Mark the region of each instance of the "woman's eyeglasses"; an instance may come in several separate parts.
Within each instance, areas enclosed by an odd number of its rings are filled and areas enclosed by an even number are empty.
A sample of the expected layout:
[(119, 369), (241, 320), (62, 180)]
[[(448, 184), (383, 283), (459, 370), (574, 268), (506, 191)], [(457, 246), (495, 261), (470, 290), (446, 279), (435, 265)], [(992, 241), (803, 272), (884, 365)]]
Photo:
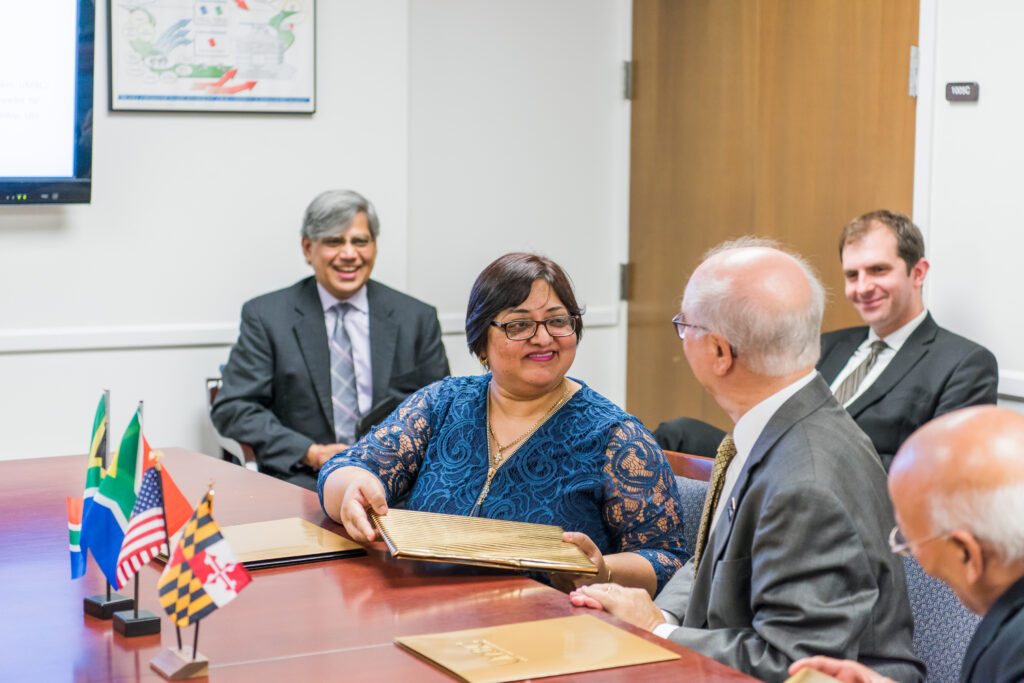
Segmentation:
[(515, 341), (528, 340), (535, 336), (540, 324), (544, 325), (549, 335), (553, 337), (564, 337), (572, 335), (576, 328), (576, 316), (565, 315), (552, 317), (541, 321), (525, 319), (513, 320), (501, 323), (492, 320), (491, 325), (503, 329), (508, 339)]

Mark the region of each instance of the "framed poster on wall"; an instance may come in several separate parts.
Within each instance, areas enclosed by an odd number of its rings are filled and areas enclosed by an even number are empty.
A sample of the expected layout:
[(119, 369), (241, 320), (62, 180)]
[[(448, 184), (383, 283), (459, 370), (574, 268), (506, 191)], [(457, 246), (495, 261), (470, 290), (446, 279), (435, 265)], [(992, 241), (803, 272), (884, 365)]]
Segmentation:
[(315, 0), (108, 0), (109, 108), (113, 111), (167, 111), (277, 113), (313, 113), (315, 109)]

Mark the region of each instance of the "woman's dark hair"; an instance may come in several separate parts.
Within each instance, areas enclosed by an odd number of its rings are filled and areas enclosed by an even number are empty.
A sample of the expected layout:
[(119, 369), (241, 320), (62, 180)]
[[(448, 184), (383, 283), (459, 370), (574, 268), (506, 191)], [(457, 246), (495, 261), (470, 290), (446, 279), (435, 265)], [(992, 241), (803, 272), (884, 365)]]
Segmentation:
[(522, 303), (529, 297), (533, 282), (537, 280), (545, 280), (570, 314), (576, 318), (576, 337), (578, 343), (583, 332), (582, 312), (577, 303), (570, 280), (561, 267), (553, 261), (543, 256), (527, 253), (510, 253), (500, 257), (487, 266), (476, 279), (471, 291), (467, 308), (465, 328), (469, 350), (478, 357), (485, 351), (490, 324), (501, 311), (514, 307)]

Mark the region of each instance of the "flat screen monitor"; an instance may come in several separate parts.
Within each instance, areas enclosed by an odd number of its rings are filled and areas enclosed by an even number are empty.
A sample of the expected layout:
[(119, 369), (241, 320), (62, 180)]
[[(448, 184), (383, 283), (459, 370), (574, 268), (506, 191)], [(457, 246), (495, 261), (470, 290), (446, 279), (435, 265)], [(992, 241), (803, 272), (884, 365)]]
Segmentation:
[(26, 0), (4, 4), (3, 20), (0, 24), (0, 185), (0, 204), (42, 204), (89, 203), (91, 197), (94, 46), (95, 40), (95, 0)]

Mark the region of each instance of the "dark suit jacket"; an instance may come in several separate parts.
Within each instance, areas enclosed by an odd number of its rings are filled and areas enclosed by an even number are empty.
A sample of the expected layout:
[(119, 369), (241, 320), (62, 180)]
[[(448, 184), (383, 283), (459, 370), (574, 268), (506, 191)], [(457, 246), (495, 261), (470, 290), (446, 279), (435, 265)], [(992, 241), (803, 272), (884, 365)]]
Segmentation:
[(998, 599), (979, 624), (966, 653), (961, 672), (961, 681), (976, 683), (1007, 683), (1024, 681), (1024, 577)]
[(676, 616), (682, 625), (671, 634), (674, 641), (765, 681), (784, 681), (788, 666), (797, 658), (819, 654), (856, 660), (898, 681), (921, 681), (924, 670), (912, 653), (912, 620), (901, 559), (890, 552), (886, 540), (894, 522), (883, 470), (867, 438), (835, 400), (824, 381), (817, 376), (782, 405), (759, 436), (726, 502), (726, 507), (712, 531), (704, 558), (694, 578), (692, 559), (678, 571), (655, 600), (658, 606)]
[[(871, 439), (887, 471), (898, 448), (911, 433), (928, 421), (940, 415), (966, 406), (996, 403), (998, 372), (996, 358), (984, 347), (939, 327), (929, 314), (910, 336), (875, 382), (847, 408), (857, 423)], [(825, 380), (830, 385), (868, 334), (868, 326), (843, 329), (823, 334), (821, 356), (817, 366)]]
[[(215, 426), (222, 435), (253, 445), (261, 471), (315, 490), (316, 473), (301, 461), (312, 443), (335, 443), (331, 397), (330, 362), (324, 315), (313, 276), (281, 290), (258, 297), (243, 305), (239, 338), (223, 371), (223, 385), (210, 412)], [(399, 399), (450, 374), (435, 308), (372, 280), (366, 284), (370, 322), (369, 327), (374, 407), (387, 399)]]

